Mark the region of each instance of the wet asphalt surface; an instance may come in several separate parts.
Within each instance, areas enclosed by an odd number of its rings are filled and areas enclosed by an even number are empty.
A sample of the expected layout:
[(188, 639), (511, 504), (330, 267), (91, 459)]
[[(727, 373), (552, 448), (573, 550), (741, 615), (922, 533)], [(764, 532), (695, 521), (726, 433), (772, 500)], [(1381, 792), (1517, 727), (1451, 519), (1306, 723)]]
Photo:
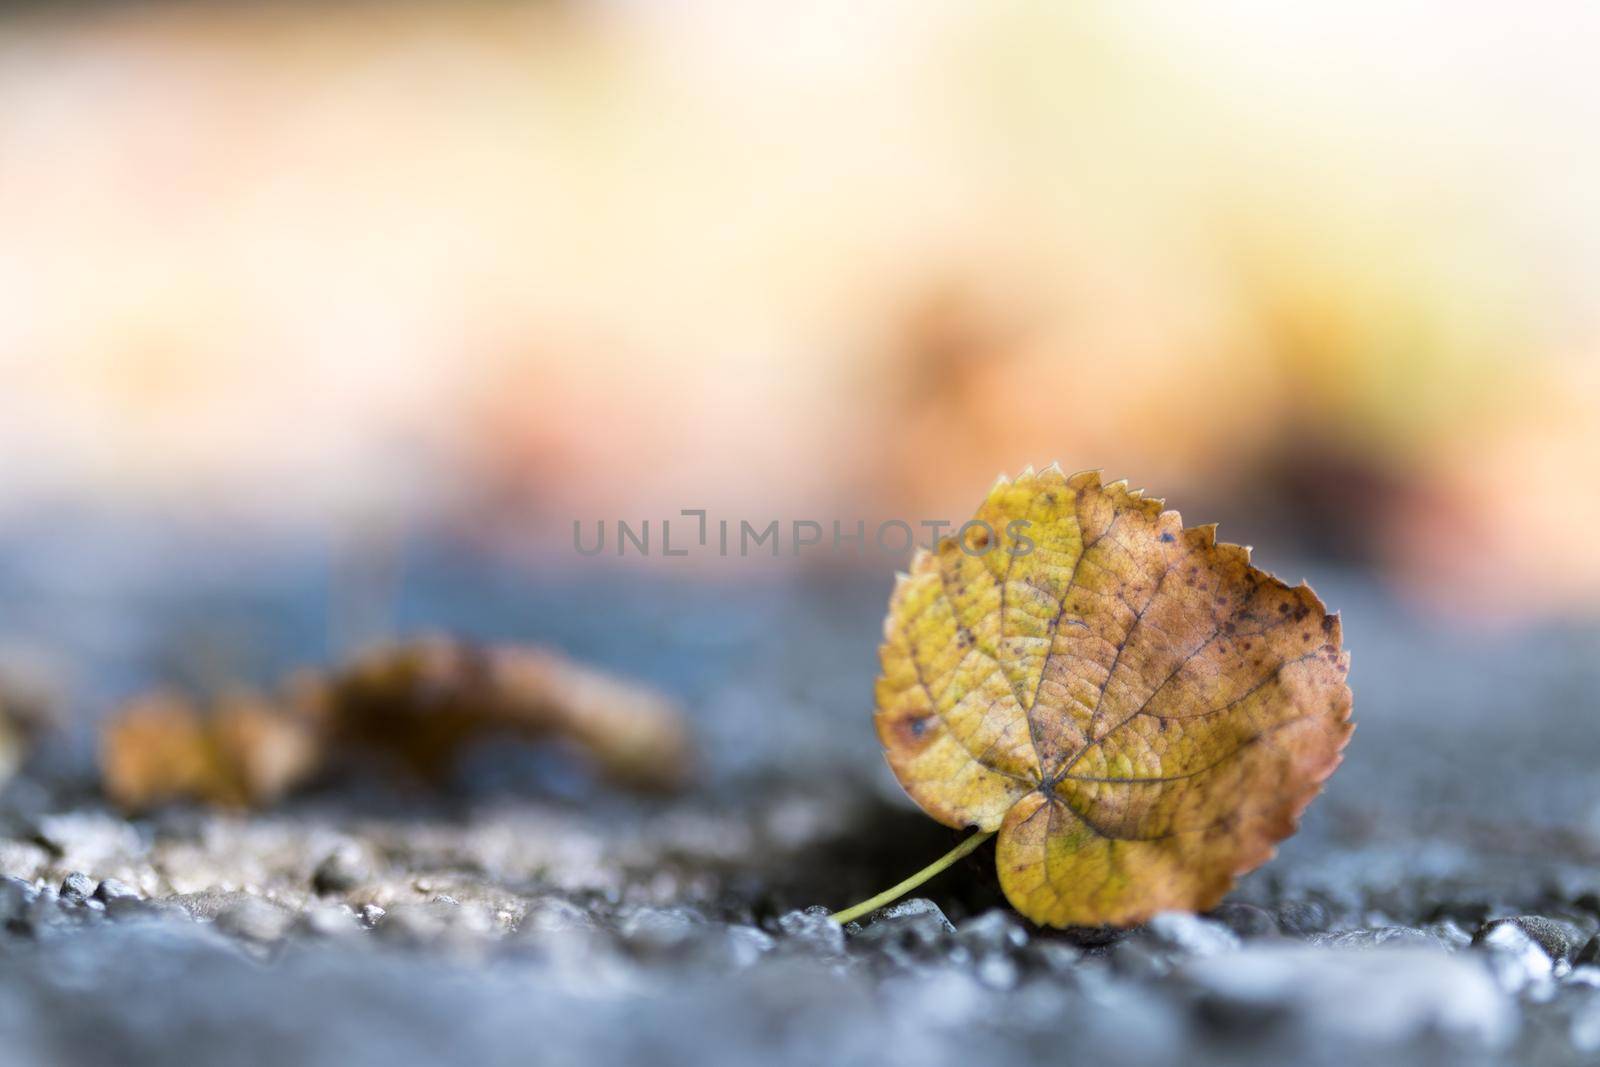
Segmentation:
[(698, 788), (669, 803), (610, 794), (556, 753), (491, 746), (467, 759), (448, 793), (425, 796), (378, 778), (330, 784), (257, 817), (179, 810), (126, 821), (97, 799), (89, 772), (89, 720), (149, 681), (270, 680), (289, 667), (329, 657), (332, 568), (314, 548), (245, 549), (21, 530), (0, 543), (0, 649), (65, 677), (72, 726), (0, 800), (0, 1037), (6, 1062), (410, 1063), (435, 1061), (693, 1064), (1063, 1062), (1220, 1063), (1591, 1062), (1600, 1043), (1600, 631), (1587, 624), (1488, 631), (1413, 615), (1364, 578), (1315, 566), (1279, 568), (1291, 582), (1305, 572), (1345, 622), (1358, 727), (1344, 765), (1275, 861), (1249, 876), (1212, 916), (1164, 916), (1132, 932), (1036, 930), (1003, 907), (987, 846), (903, 903), (844, 931), (821, 918), (920, 867), (958, 839), (905, 802), (882, 764), (868, 721), (877, 634), (892, 575), (801, 572), (774, 579), (710, 582), (657, 573), (551, 578), (436, 546), (409, 546), (391, 618), (394, 629), (540, 641), (670, 691), (691, 714), (704, 759)]

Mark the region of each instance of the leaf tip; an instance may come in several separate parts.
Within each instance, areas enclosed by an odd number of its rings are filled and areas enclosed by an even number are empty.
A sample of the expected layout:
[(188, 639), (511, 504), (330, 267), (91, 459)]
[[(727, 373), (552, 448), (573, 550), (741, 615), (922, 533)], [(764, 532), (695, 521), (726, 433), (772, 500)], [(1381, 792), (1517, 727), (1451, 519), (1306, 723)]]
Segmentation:
[(1245, 546), (1241, 546), (1229, 543), (1218, 543), (1216, 547), (1220, 556), (1242, 566), (1248, 567), (1250, 563), (1250, 549)]

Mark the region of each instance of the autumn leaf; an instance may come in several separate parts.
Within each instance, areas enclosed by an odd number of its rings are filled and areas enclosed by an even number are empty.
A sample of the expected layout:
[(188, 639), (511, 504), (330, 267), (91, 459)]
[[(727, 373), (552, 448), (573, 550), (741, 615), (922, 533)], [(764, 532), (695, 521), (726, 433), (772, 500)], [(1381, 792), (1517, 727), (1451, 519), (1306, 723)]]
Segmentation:
[(199, 799), (222, 807), (241, 808), (271, 804), (304, 780), (317, 764), (316, 739), (305, 722), (283, 713), (277, 704), (258, 694), (241, 690), (226, 693), (208, 708), (176, 694), (155, 691), (133, 700), (102, 727), (100, 750), (103, 787), (110, 798), (126, 810), (143, 810), (178, 800)]
[(1036, 922), (1056, 926), (1134, 923), (1164, 909), (1204, 910), (1216, 904), (1240, 875), (1267, 861), (1337, 764), (1352, 727), (1340, 622), (1305, 584), (1293, 588), (1250, 565), (1248, 549), (1216, 542), (1214, 525), (1184, 529), (1180, 516), (1120, 482), (1103, 486), (1096, 472), (1065, 477), (1055, 466), (998, 483), (961, 535), (919, 552), (894, 589), (885, 625), (875, 721), (889, 764), (905, 790), (930, 816), (947, 825), (997, 833), (996, 860), (1001, 886), (1015, 909)]
[(330, 746), (390, 754), (428, 780), (440, 781), (466, 744), (497, 733), (568, 742), (612, 783), (643, 791), (669, 791), (682, 787), (689, 779), (693, 761), (687, 728), (678, 709), (656, 692), (577, 663), (550, 650), (530, 646), (482, 645), (441, 637), (428, 637), (381, 647), (363, 655), (329, 679), (296, 680), (296, 703), (322, 725)]
[(463, 749), (485, 738), (508, 735), (567, 744), (610, 782), (632, 790), (661, 792), (683, 787), (691, 777), (693, 753), (686, 725), (678, 709), (656, 692), (589, 668), (549, 650), (530, 646), (481, 645), (437, 636), (378, 647), (336, 671), (299, 671), (273, 696), (235, 690), (205, 705), (171, 693), (153, 693), (137, 698), (108, 719), (101, 732), (100, 761), (106, 795), (125, 809), (140, 810), (175, 801), (194, 800), (231, 808), (268, 806), (315, 776), (343, 767), (347, 757), (381, 756), (437, 786), (447, 780)]

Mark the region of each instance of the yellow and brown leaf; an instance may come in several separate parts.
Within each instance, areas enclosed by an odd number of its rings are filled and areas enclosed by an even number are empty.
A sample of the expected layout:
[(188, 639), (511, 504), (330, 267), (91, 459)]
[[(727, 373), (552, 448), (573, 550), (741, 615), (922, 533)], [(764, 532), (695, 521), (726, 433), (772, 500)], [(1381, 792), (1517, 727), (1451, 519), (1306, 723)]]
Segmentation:
[(1129, 924), (1165, 909), (1201, 910), (1216, 904), (1238, 875), (1265, 863), (1338, 762), (1352, 728), (1340, 623), (1305, 584), (1293, 588), (1250, 565), (1248, 549), (1216, 542), (1213, 525), (1184, 529), (1180, 516), (1120, 482), (1104, 486), (1094, 471), (1067, 477), (1053, 467), (996, 484), (967, 529), (965, 544), (951, 537), (918, 554), (891, 597), (876, 693), (876, 724), (889, 764), (907, 792), (928, 813), (946, 825), (998, 832), (996, 855), (1002, 889), (1019, 912), (1047, 925)]

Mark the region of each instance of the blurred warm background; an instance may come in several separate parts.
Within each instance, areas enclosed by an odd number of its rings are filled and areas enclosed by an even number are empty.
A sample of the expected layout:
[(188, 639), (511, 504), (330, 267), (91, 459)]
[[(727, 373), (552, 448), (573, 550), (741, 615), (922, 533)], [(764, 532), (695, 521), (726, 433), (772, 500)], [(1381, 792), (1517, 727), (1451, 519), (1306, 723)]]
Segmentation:
[(1530, 12), (1486, 5), (1062, 4), (549, 2), (535, 3), (38, 4), (0, 15), (0, 519), (22, 528), (43, 516), (378, 541), (423, 528), (544, 569), (574, 568), (571, 521), (669, 516), (685, 506), (751, 518), (964, 517), (997, 473), (1050, 461), (1127, 476), (1232, 536), (1367, 568), (1422, 606), (1477, 620), (1592, 612), (1600, 587), (1600, 422), (1600, 83), (1592, 67), (1600, 10), (1575, 2)]
[[(505, 1062), (742, 1064), (1064, 1062), (1079, 1048), (1125, 1063), (1594, 1063), (1600, 1033), (1600, 3), (1223, 0), (18, 0), (0, 8), (0, 1060), (7, 1063), (312, 1063)], [(851, 939), (808, 907), (862, 901), (953, 846), (953, 832), (917, 811), (887, 766), (871, 720), (885, 603), (906, 553), (789, 552), (790, 523), (963, 521), (1000, 474), (1055, 461), (1141, 485), (1341, 612), (1358, 731), (1299, 833), (1207, 920), (1171, 913), (1122, 941), (1025, 929), (1004, 910), (992, 854), (977, 853)], [(781, 555), (663, 557), (660, 521), (687, 547), (686, 509), (783, 535)], [(1176, 885), (1197, 853), (1181, 841), (1166, 858), (1111, 859), (1088, 900), (1118, 895), (1145, 861)], [(616, 557), (616, 521), (653, 525), (650, 558)], [(1118, 828), (1172, 805), (1120, 799), (1104, 779)], [(611, 534), (601, 556), (574, 551), (573, 522)], [(1213, 806), (1184, 782), (1173, 810)]]

